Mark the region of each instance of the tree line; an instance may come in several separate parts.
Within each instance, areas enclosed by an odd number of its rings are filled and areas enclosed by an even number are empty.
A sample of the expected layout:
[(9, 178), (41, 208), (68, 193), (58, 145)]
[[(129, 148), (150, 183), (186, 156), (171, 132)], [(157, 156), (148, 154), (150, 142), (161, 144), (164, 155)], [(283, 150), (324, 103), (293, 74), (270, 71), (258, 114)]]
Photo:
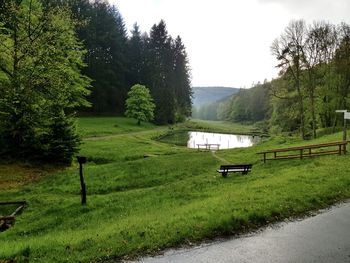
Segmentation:
[(350, 85), (350, 26), (345, 23), (336, 25), (322, 21), (318, 21), (307, 25), (304, 20), (291, 21), (279, 38), (272, 43), (271, 50), (277, 61), (277, 67), (280, 71), (279, 77), (271, 81), (257, 84), (252, 89), (242, 90), (228, 102), (221, 105), (221, 109), (218, 110), (218, 118), (233, 121), (249, 122), (264, 121), (270, 130), (276, 132), (298, 132), (303, 139), (317, 137), (317, 130), (321, 128), (333, 128), (342, 124), (342, 117), (334, 111), (341, 109), (347, 109), (349, 105)]
[(158, 24), (154, 24), (148, 33), (140, 31), (139, 27), (135, 22), (129, 37), (121, 14), (115, 6), (111, 6), (107, 1), (97, 0), (93, 1), (85, 0), (69, 0), (60, 2), (69, 5), (73, 15), (79, 23), (77, 30), (77, 36), (84, 44), (87, 51), (85, 59), (87, 66), (82, 72), (92, 79), (91, 95), (87, 98), (93, 106), (89, 109), (82, 109), (95, 114), (114, 113), (121, 114), (125, 113), (125, 103), (128, 92), (133, 85), (138, 84), (144, 85), (149, 88), (156, 104), (155, 115), (155, 122), (159, 124), (172, 123), (183, 120), (191, 114), (191, 105), (192, 95), (190, 77), (190, 69), (185, 47), (180, 36), (174, 38), (168, 34), (165, 21), (161, 20)]

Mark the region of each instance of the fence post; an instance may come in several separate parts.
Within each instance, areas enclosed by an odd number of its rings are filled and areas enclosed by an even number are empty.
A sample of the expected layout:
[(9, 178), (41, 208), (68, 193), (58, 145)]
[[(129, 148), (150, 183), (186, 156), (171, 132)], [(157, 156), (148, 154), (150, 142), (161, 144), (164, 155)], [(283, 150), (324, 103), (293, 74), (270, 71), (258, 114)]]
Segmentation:
[(79, 172), (80, 176), (81, 192), (81, 201), (82, 205), (86, 205), (86, 188), (83, 175), (83, 164), (85, 164), (87, 160), (87, 158), (82, 156), (77, 156), (77, 159), (79, 163)]

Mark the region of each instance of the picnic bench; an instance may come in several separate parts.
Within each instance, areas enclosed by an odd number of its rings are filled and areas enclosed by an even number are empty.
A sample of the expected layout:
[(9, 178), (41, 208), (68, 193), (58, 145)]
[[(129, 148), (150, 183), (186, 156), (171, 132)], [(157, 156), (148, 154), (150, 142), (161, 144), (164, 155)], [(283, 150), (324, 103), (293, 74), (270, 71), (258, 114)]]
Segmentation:
[(230, 164), (228, 165), (221, 165), (217, 172), (222, 173), (220, 174), (224, 177), (227, 177), (227, 174), (231, 172), (236, 173), (240, 172), (243, 174), (248, 174), (248, 172), (250, 172), (252, 168), (252, 164)]
[[(290, 159), (298, 158), (302, 159), (306, 157), (310, 157), (336, 154), (341, 155), (342, 153), (346, 154), (346, 149), (347, 141), (336, 141), (338, 142), (333, 142), (320, 144), (316, 144), (293, 147), (276, 149), (274, 149), (256, 153), (259, 154), (263, 154), (263, 158), (264, 164), (267, 160)], [(272, 156), (271, 158), (271, 154), (273, 154)]]
[(216, 149), (214, 150), (219, 150), (220, 144), (211, 144), (205, 143), (207, 144), (197, 144), (197, 146), (198, 150), (202, 149), (209, 150)]

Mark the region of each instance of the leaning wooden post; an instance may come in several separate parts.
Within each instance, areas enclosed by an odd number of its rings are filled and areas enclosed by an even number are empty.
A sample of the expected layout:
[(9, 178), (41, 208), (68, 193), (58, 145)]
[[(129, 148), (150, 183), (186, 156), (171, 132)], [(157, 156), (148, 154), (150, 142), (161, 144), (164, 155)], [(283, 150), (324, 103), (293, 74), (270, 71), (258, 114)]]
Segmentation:
[(86, 203), (86, 188), (83, 175), (83, 164), (86, 163), (87, 160), (86, 157), (81, 156), (77, 156), (77, 159), (79, 163), (80, 182), (81, 186), (81, 201), (82, 205), (85, 205)]

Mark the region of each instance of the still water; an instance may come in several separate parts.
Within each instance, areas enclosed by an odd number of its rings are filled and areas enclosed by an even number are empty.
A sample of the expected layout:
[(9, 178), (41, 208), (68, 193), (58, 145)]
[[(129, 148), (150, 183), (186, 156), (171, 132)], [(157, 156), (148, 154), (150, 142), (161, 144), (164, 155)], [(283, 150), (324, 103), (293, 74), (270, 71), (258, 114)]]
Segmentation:
[(228, 149), (245, 147), (249, 147), (259, 142), (260, 138), (259, 136), (240, 135), (230, 134), (211, 133), (203, 132), (189, 132), (189, 139), (187, 143), (187, 148), (198, 148), (198, 144), (200, 148), (205, 148), (205, 145), (213, 145), (212, 149), (216, 149), (217, 147), (220, 149)]

